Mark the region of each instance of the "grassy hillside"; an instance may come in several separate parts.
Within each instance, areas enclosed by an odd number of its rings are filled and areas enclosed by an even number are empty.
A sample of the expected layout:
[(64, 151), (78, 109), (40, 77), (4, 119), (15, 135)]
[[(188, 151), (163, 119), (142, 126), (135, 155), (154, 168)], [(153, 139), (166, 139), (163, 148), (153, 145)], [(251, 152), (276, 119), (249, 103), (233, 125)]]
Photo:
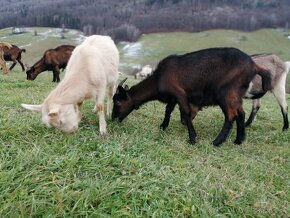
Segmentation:
[[(26, 28), (27, 32), (23, 34), (11, 34), (11, 28), (8, 28), (0, 30), (0, 41), (10, 42), (15, 44), (22, 48), (26, 48), (27, 52), (23, 54), (23, 62), (31, 66), (38, 60), (42, 57), (43, 53), (48, 49), (56, 47), (63, 44), (71, 44), (76, 45), (80, 43), (83, 39), (83, 37), (79, 31), (75, 30), (68, 30), (64, 33), (65, 37), (63, 40), (61, 37), (61, 29), (55, 28), (48, 28), (35, 27), (31, 28)], [(38, 33), (35, 37), (35, 30)]]
[[(215, 30), (196, 33), (183, 33), (179, 32), (173, 33), (160, 33), (143, 35), (138, 42), (132, 43), (122, 42), (118, 44), (121, 59), (120, 70), (125, 73), (130, 74), (134, 68), (149, 64), (154, 66), (163, 58), (171, 54), (180, 54), (210, 47), (236, 47), (249, 54), (266, 53), (272, 53), (276, 54), (284, 60), (290, 60), (290, 39), (284, 36), (282, 30), (276, 29), (264, 29), (254, 32), (243, 32), (227, 30)], [(65, 39), (61, 39), (61, 29), (45, 28), (28, 28), (28, 33), (17, 35), (11, 35), (11, 28), (0, 30), (0, 41), (5, 41), (13, 43), (27, 49), (27, 53), (22, 56), (25, 64), (31, 65), (41, 58), (44, 51), (62, 44), (72, 44), (76, 45), (83, 41), (84, 36), (79, 31), (73, 30), (68, 30), (65, 34)], [(287, 85), (287, 89), (290, 93), (290, 76), (288, 76)], [(37, 31), (38, 35), (34, 37), (34, 31)]]
[[(160, 59), (171, 54), (179, 54), (212, 47), (237, 47), (248, 54), (269, 53), (277, 54), (282, 60), (289, 61), (290, 59), (290, 39), (289, 39), (283, 35), (282, 31), (273, 29), (264, 29), (253, 32), (243, 32), (227, 30), (215, 30), (196, 33), (160, 33), (145, 35), (143, 35), (139, 41), (135, 43), (124, 43), (120, 45), (121, 50), (121, 65), (125, 70), (130, 72), (130, 68), (142, 65), (150, 64), (154, 66), (157, 64)], [(288, 76), (287, 85), (286, 85), (289, 92), (290, 92), (290, 76)]]
[[(98, 117), (91, 112), (95, 102), (90, 101), (84, 102), (83, 119), (76, 134), (66, 134), (42, 124), (40, 114), (31, 113), (21, 108), (20, 103), (40, 103), (56, 85), (50, 82), (52, 78), (51, 73), (43, 73), (34, 81), (27, 81), (24, 74), (18, 68), (6, 76), (0, 75), (1, 92), (0, 104), (0, 217), (74, 217), (79, 216), (102, 217), (289, 217), (290, 187), (290, 132), (282, 132), (282, 117), (280, 109), (273, 96), (269, 94), (263, 98), (261, 107), (257, 119), (247, 131), (247, 140), (242, 146), (233, 145), (237, 128), (234, 127), (227, 141), (219, 148), (214, 148), (211, 143), (221, 129), (223, 122), (223, 115), (219, 108), (213, 107), (207, 108), (198, 114), (194, 122), (197, 134), (197, 142), (194, 146), (187, 143), (188, 137), (186, 128), (180, 123), (178, 110), (174, 111), (169, 127), (165, 132), (158, 129), (163, 119), (165, 106), (158, 102), (150, 102), (131, 114), (121, 124), (107, 119), (108, 136), (99, 136)], [(198, 35), (202, 40), (212, 37), (212, 43), (206, 47), (213, 46), (222, 38), (210, 36), (224, 31), (209, 32), (196, 34), (191, 40), (185, 39), (190, 35), (182, 33), (145, 35), (138, 43), (130, 44), (122, 43), (118, 46), (121, 52), (122, 65), (121, 70), (126, 71), (138, 64), (153, 63), (169, 53), (182, 53), (195, 48), (188, 45), (207, 46), (196, 39)], [(281, 55), (287, 56), (286, 41), (274, 30), (263, 31), (251, 34), (268, 35), (280, 39), (284, 44), (276, 52), (282, 51)], [(45, 45), (54, 47), (63, 40), (52, 37), (34, 46), (35, 53), (40, 52)], [(29, 44), (29, 38), (25, 40), (20, 36), (14, 36), (16, 44)], [(244, 107), (248, 117), (252, 102), (244, 100)], [(251, 47), (249, 37), (246, 43), (249, 52), (261, 49), (261, 47)], [(129, 78), (128, 84), (133, 85), (140, 81)], [(287, 95), (287, 102), (290, 106), (290, 95)], [(33, 57), (26, 53), (27, 60)]]
[(283, 59), (290, 60), (290, 39), (289, 39), (283, 35), (282, 31), (273, 29), (265, 29), (253, 32), (243, 32), (228, 30), (214, 30), (197, 33), (159, 33), (144, 35), (138, 42), (129, 44), (130, 46), (125, 47), (124, 50), (132, 48), (132, 50), (136, 49), (138, 50), (137, 55), (131, 56), (131, 60), (138, 63), (147, 61), (150, 62), (155, 59), (166, 56), (173, 53), (181, 54), (187, 52), (213, 47), (236, 47), (249, 54), (266, 53), (274, 53), (278, 55)]

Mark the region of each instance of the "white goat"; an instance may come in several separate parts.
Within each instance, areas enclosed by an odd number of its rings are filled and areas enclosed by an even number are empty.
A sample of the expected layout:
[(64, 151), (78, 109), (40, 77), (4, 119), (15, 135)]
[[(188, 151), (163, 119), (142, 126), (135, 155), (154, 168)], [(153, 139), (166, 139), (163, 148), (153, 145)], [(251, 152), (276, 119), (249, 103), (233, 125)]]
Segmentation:
[(58, 128), (65, 132), (70, 133), (74, 132), (78, 129), (78, 125), (81, 119), (81, 108), (82, 104), (85, 99), (96, 98), (96, 104), (94, 110), (98, 112), (99, 116), (99, 127), (101, 135), (106, 134), (106, 124), (104, 112), (104, 101), (107, 88), (108, 89), (107, 112), (108, 116), (112, 110), (112, 99), (116, 82), (118, 78), (119, 53), (114, 43), (110, 37), (94, 35), (89, 37), (80, 45), (75, 48), (69, 60), (64, 78), (54, 90), (47, 97), (41, 105), (32, 105), (22, 104), (22, 107), (33, 111), (42, 112), (42, 120), (46, 125)]
[[(283, 118), (284, 125), (283, 126), (283, 130), (287, 130), (289, 128), (288, 113), (288, 106), (286, 100), (286, 92), (285, 90), (286, 78), (290, 68), (290, 62), (284, 62), (277, 56), (273, 54), (262, 54), (256, 55), (251, 56), (255, 63), (262, 68), (268, 70), (272, 79), (271, 89), (270, 91), (272, 92), (280, 106)], [(251, 114), (245, 124), (247, 126), (249, 126), (255, 118), (258, 111), (260, 107), (260, 99), (266, 92), (262, 88), (262, 84), (261, 77), (257, 74), (252, 81), (249, 89), (245, 97), (245, 98), (249, 98), (254, 99), (253, 101)]]
[(141, 70), (135, 74), (135, 78), (138, 79), (136, 78), (140, 78), (142, 79), (147, 77), (152, 74), (153, 70), (151, 66), (150, 65), (147, 65), (143, 66)]

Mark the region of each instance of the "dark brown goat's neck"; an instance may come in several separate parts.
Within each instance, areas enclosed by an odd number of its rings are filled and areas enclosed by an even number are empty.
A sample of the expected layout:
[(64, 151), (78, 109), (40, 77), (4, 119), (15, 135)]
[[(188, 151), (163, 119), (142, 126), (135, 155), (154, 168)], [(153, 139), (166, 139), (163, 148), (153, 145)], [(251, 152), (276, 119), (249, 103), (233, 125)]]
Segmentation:
[(33, 67), (34, 67), (36, 73), (39, 74), (41, 72), (45, 71), (44, 62), (43, 58), (40, 60), (36, 63), (35, 63)]
[(134, 107), (138, 107), (145, 103), (149, 101), (156, 100), (158, 95), (158, 82), (156, 78), (156, 76), (152, 75), (131, 88), (128, 92), (128, 93), (131, 98)]

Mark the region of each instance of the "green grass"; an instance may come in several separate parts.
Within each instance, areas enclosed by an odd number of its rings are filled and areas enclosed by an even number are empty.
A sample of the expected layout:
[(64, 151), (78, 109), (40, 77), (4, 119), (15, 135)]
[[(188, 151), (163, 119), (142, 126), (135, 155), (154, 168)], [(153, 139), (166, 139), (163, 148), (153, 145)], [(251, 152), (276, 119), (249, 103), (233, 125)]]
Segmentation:
[[(196, 145), (189, 145), (187, 141), (188, 137), (186, 128), (180, 124), (178, 111), (174, 112), (169, 128), (164, 132), (158, 129), (164, 115), (164, 105), (158, 102), (147, 103), (120, 124), (107, 119), (108, 135), (103, 137), (98, 134), (98, 117), (91, 112), (94, 103), (89, 101), (84, 104), (84, 118), (77, 133), (68, 136), (58, 130), (48, 128), (40, 122), (40, 114), (27, 112), (20, 107), (20, 103), (40, 103), (55, 85), (49, 82), (52, 77), (48, 72), (33, 82), (24, 80), (22, 72), (14, 72), (6, 76), (1, 76), (0, 117), (0, 217), (50, 216), (55, 217), (90, 216), (97, 217), (178, 217), (289, 217), (290, 185), (290, 165), (289, 132), (282, 132), (282, 117), (278, 106), (271, 94), (264, 98), (256, 121), (251, 128), (247, 129), (247, 140), (242, 146), (234, 146), (235, 128), (233, 129), (229, 138), (220, 148), (215, 148), (210, 144), (222, 126), (223, 116), (219, 108), (208, 108), (199, 113), (194, 123), (198, 136)], [(249, 112), (251, 105), (250, 101), (245, 101), (245, 110)], [(128, 83), (135, 84), (136, 80), (131, 79)], [(288, 94), (287, 99), (289, 105), (290, 96)]]
[[(0, 217), (153, 217), (290, 217), (290, 132), (282, 132), (282, 117), (279, 106), (273, 96), (269, 94), (264, 97), (257, 119), (247, 131), (247, 140), (242, 146), (233, 145), (236, 128), (234, 127), (227, 141), (219, 148), (214, 148), (211, 143), (221, 129), (223, 122), (222, 112), (216, 107), (207, 108), (200, 112), (193, 122), (198, 136), (196, 145), (189, 145), (187, 130), (180, 122), (178, 110), (174, 111), (169, 127), (165, 132), (158, 129), (163, 119), (165, 106), (158, 102), (150, 102), (128, 116), (121, 124), (107, 119), (108, 136), (99, 136), (98, 117), (91, 112), (95, 102), (89, 101), (85, 102), (83, 112), (84, 116), (77, 133), (69, 135), (52, 128), (47, 128), (40, 120), (40, 114), (28, 112), (20, 107), (21, 103), (40, 103), (57, 84), (51, 83), (52, 73), (44, 72), (34, 81), (25, 81), (26, 75), (18, 68), (6, 76), (0, 75)], [(225, 39), (224, 46), (228, 46), (231, 38), (239, 32), (232, 31), (210, 31), (194, 34), (180, 33), (144, 35), (140, 40), (141, 47), (133, 57), (124, 48), (127, 44), (120, 44), (122, 70), (138, 64), (153, 63), (169, 53), (180, 53), (205, 47), (213, 46)], [(250, 53), (265, 52), (274, 48), (286, 55), (288, 41), (284, 41), (279, 32), (274, 30), (263, 30), (253, 33), (240, 33), (241, 43), (232, 38), (232, 42), (247, 44)], [(34, 46), (35, 51), (34, 58), (41, 50), (43, 45), (55, 45), (61, 40), (52, 37)], [(251, 101), (244, 100), (244, 107), (248, 117), (251, 107)], [(274, 39), (263, 48), (263, 40), (258, 40), (264, 36), (268, 39)], [(31, 36), (24, 40), (19, 36), (10, 36), (24, 43), (28, 43)], [(132, 85), (140, 81), (130, 78), (128, 83)], [(201, 41), (211, 37), (212, 43)], [(271, 44), (276, 40), (281, 40), (276, 46)], [(287, 95), (287, 103), (290, 104), (290, 95)], [(218, 33), (220, 37), (212, 37)], [(256, 42), (251, 42), (255, 36)]]

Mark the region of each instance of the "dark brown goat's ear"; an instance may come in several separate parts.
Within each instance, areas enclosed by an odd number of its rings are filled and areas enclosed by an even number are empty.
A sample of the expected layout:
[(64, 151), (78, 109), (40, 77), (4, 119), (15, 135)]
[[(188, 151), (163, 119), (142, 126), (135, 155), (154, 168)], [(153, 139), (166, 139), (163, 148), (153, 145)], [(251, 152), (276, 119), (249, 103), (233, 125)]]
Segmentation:
[(127, 85), (125, 85), (124, 88), (127, 92), (129, 90), (129, 86)]
[(123, 86), (124, 82), (128, 79), (126, 77), (125, 79), (121, 81), (118, 85), (119, 86)]
[(127, 92), (122, 86), (118, 86), (116, 93), (120, 98), (126, 100), (128, 96)]

